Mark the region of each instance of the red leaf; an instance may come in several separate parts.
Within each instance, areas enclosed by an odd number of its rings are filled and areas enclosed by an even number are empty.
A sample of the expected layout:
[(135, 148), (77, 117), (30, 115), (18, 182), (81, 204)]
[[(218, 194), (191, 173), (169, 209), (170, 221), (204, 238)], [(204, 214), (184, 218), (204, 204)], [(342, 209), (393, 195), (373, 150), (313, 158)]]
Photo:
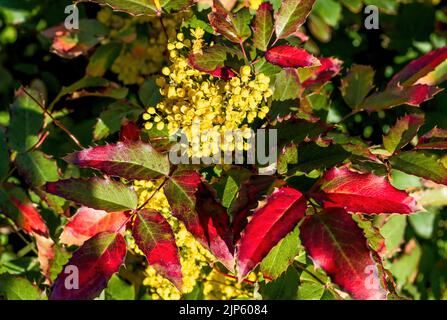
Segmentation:
[(23, 229), (26, 233), (31, 234), (33, 233), (44, 236), (48, 236), (48, 229), (40, 214), (33, 204), (22, 190), (10, 183), (4, 185), (4, 191), (0, 190), (0, 206), (4, 212), (6, 214), (16, 223), (19, 228)]
[(210, 74), (212, 74), (211, 75), (222, 79), (226, 81), (236, 76), (236, 74), (231, 68), (227, 67), (221, 67), (211, 71), (206, 72)]
[(285, 68), (288, 67), (295, 68), (304, 67), (317, 66), (321, 65), (320, 61), (309, 53), (303, 49), (295, 47), (288, 45), (281, 45), (283, 46), (278, 46), (271, 49), (266, 52), (265, 57), (267, 61), (271, 63)]
[(234, 270), (233, 246), (232, 235), (230, 227), (228, 215), (224, 207), (217, 201), (215, 196), (211, 192), (203, 183), (199, 174), (194, 171), (178, 171), (169, 179), (164, 188), (164, 191), (172, 210), (174, 216), (184, 223), (188, 231), (191, 232), (200, 243), (207, 248), (230, 270)]
[(122, 235), (109, 232), (103, 232), (86, 241), (74, 254), (57, 278), (55, 282), (49, 299), (54, 300), (87, 300), (96, 298), (106, 286), (111, 276), (118, 271), (124, 260), (126, 252), (126, 246), (125, 241)]
[(244, 232), (238, 245), (237, 256), (237, 266), (239, 279), (243, 279), (250, 271), (254, 269), (277, 243), (285, 236), (292, 231), (298, 222), (304, 217), (306, 209), (306, 200), (302, 193), (294, 189), (287, 187), (283, 187), (272, 194), (267, 200), (266, 204), (255, 211), (251, 220), (248, 224)]
[(140, 129), (136, 123), (131, 121), (129, 121), (122, 125), (120, 133), (120, 141), (124, 142), (127, 141), (139, 141), (140, 139), (140, 135), (141, 131)]
[(97, 234), (105, 231), (114, 232), (122, 232), (125, 228), (125, 223), (128, 218), (127, 214), (123, 212), (113, 212), (109, 213), (102, 210), (97, 210), (86, 207), (81, 207), (65, 226), (60, 238), (60, 242), (69, 245), (74, 245), (81, 246), (86, 241)]
[(351, 171), (346, 168), (333, 168), (325, 173), (318, 185), (320, 189), (312, 195), (318, 200), (324, 202), (324, 207), (329, 208), (334, 207), (343, 208), (348, 211), (370, 214), (391, 213), (397, 213), (408, 214), (417, 211), (415, 199), (410, 196), (405, 192), (394, 188), (385, 177), (368, 174), (362, 174)]
[(94, 43), (84, 43), (80, 42), (77, 36), (77, 32), (73, 32), (72, 30), (67, 30), (63, 25), (59, 25), (43, 31), (43, 35), (48, 38), (52, 38), (53, 42), (51, 47), (51, 51), (56, 54), (64, 58), (68, 58), (69, 59), (77, 57), (86, 53), (96, 44)]
[(233, 216), (232, 222), (233, 238), (234, 244), (240, 239), (241, 233), (248, 223), (248, 217), (253, 213), (252, 210), (258, 207), (260, 200), (272, 191), (274, 187), (278, 187), (283, 183), (271, 176), (263, 175), (255, 175), (248, 178), (250, 179), (241, 185), (237, 198), (231, 208), (231, 212)]
[(392, 78), (387, 87), (397, 86), (399, 84), (405, 86), (411, 85), (417, 82), (421, 78), (433, 70), (447, 59), (447, 47), (443, 47), (432, 51), (425, 55), (411, 62)]
[(63, 159), (81, 167), (88, 167), (97, 169), (109, 175), (123, 177), (130, 180), (135, 179), (141, 179), (156, 178), (169, 173), (170, 164), (167, 155), (159, 153), (151, 145), (140, 141), (132, 142), (129, 141), (125, 143), (119, 142), (113, 145), (98, 146), (86, 149), (68, 155)]
[(305, 88), (316, 84), (322, 84), (328, 81), (335, 76), (341, 71), (341, 67), (342, 63), (341, 61), (335, 58), (319, 58), (321, 65), (316, 71), (314, 75), (302, 83)]
[(11, 196), (11, 200), (17, 207), (22, 214), (19, 220), (19, 225), (22, 229), (28, 233), (34, 232), (38, 234), (44, 235), (48, 235), (48, 230), (41, 216), (34, 206), (31, 202), (23, 203), (18, 199)]
[(158, 212), (154, 210), (143, 210), (138, 213), (134, 224), (132, 233), (137, 245), (144, 253), (149, 263), (155, 270), (168, 279), (181, 291), (182, 286), (182, 274), (180, 260), (178, 250), (172, 230), (169, 224), (163, 216)]
[(430, 100), (433, 96), (442, 91), (443, 90), (435, 86), (421, 85), (415, 85), (408, 87), (404, 87), (400, 86), (388, 88), (384, 91), (375, 93), (366, 98), (358, 108), (371, 112), (378, 111), (406, 104), (414, 106), (418, 106), (425, 101)]
[(322, 268), (332, 279), (337, 284), (345, 291), (349, 293), (356, 299), (385, 299), (387, 294), (381, 280), (378, 275), (378, 269), (376, 264), (362, 231), (347, 212), (339, 208), (330, 208), (321, 214), (317, 214), (306, 218), (303, 224), (300, 228), (300, 237), (304, 246), (316, 265)]

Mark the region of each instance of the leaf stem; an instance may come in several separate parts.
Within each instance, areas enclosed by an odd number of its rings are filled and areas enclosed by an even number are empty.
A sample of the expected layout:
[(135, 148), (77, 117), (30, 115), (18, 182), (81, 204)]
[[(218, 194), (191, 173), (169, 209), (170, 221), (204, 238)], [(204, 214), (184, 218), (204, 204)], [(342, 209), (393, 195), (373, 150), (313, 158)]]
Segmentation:
[(244, 47), (242, 40), (241, 41), (240, 39), (239, 44), (242, 50), (244, 56), (245, 62), (248, 65), (250, 65), (250, 63)]
[(159, 192), (164, 185), (168, 179), (168, 176), (165, 176), (164, 180), (162, 182), (157, 188), (145, 202), (138, 207), (135, 211), (139, 211), (142, 208), (147, 205), (150, 200)]
[(22, 87), (23, 91), (44, 111), (44, 113), (50, 117), (56, 126), (57, 126), (65, 132), (73, 141), (79, 148), (84, 149), (84, 148), (77, 138), (62, 124), (56, 119), (52, 116), (50, 112), (42, 105), (40, 101), (39, 101), (28, 92), (25, 88), (26, 87)]

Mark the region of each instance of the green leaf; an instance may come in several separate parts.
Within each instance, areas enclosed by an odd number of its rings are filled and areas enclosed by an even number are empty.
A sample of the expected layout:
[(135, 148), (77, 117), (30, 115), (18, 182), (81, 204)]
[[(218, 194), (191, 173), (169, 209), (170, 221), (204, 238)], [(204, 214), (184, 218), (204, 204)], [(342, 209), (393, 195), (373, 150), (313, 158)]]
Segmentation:
[(397, 0), (364, 0), (365, 5), (373, 5), (377, 6), (380, 10), (380, 11), (390, 15), (393, 14), (397, 14), (398, 2)]
[(69, 260), (71, 258), (71, 254), (67, 252), (64, 248), (59, 245), (56, 244), (54, 247), (55, 254), (49, 271), (49, 277), (51, 281), (54, 281), (61, 272), (62, 272), (63, 268)]
[(276, 75), (276, 80), (274, 86), (274, 91), (272, 99), (278, 101), (293, 100), (299, 97), (301, 87), (299, 84), (298, 74), (296, 69), (288, 68), (283, 70)]
[(251, 34), (250, 26), (251, 16), (248, 9), (241, 9), (238, 13), (234, 14), (227, 11), (224, 7), (221, 2), (217, 0), (213, 2), (213, 11), (208, 14), (208, 18), (211, 25), (217, 33), (222, 34), (226, 38), (232, 42), (237, 43), (241, 43), (245, 41)]
[(297, 295), (299, 280), (299, 274), (295, 268), (290, 267), (281, 277), (273, 281), (266, 284), (261, 284), (260, 292), (264, 300), (289, 300), (296, 299)]
[(271, 82), (273, 82), (273, 77), (277, 74), (282, 71), (282, 67), (276, 66), (270, 63), (263, 57), (254, 64), (256, 74), (262, 73), (267, 76), (271, 78)]
[(242, 183), (247, 181), (251, 177), (251, 172), (243, 168), (235, 168), (226, 172), (226, 174), (218, 183), (214, 185), (215, 190), (216, 188), (218, 198), (221, 200), (221, 203), (225, 208), (230, 209), (237, 196), (240, 189)]
[(196, 16), (194, 15), (189, 18), (183, 21), (181, 26), (182, 30), (183, 28), (190, 29), (202, 28), (205, 31), (212, 34), (214, 31), (213, 29), (207, 22), (200, 19)]
[(425, 239), (429, 239), (433, 236), (433, 232), (435, 229), (436, 211), (432, 209), (428, 211), (410, 215), (408, 218), (411, 225), (415, 231), (417, 235)]
[(390, 162), (393, 168), (409, 174), (424, 178), (442, 184), (447, 184), (447, 170), (440, 158), (434, 154), (418, 151), (405, 151), (390, 158)]
[(355, 13), (359, 13), (363, 7), (362, 0), (341, 0), (341, 3), (351, 11)]
[(6, 139), (4, 132), (0, 128), (0, 146), (1, 144), (0, 153), (0, 181), (7, 176), (7, 175), (9, 171), (9, 154), (7, 146)]
[(325, 23), (332, 27), (336, 27), (341, 18), (342, 8), (340, 3), (333, 0), (317, 0), (313, 9), (312, 14), (317, 14), (323, 19)]
[(296, 165), (289, 166), (288, 175), (300, 172), (304, 172), (308, 173), (316, 169), (321, 169), (330, 168), (342, 162), (347, 159), (350, 153), (344, 150), (341, 146), (337, 145), (332, 145), (328, 147), (320, 147), (313, 143), (310, 143), (298, 148), (298, 161)]
[(14, 163), (19, 173), (25, 180), (30, 186), (37, 187), (42, 185), (48, 182), (53, 182), (58, 180), (59, 176), (58, 169), (56, 161), (52, 159), (47, 155), (40, 151), (35, 150), (31, 152), (21, 153), (20, 152), (17, 156)]
[(123, 184), (112, 180), (94, 177), (86, 180), (82, 179), (73, 179), (61, 180), (57, 182), (50, 182), (46, 184), (46, 191), (85, 206), (95, 209), (109, 211), (122, 211), (136, 208), (138, 204), (138, 199), (135, 191), (128, 188)]
[(268, 49), (268, 45), (271, 39), (273, 32), (273, 21), (272, 8), (270, 4), (264, 2), (259, 8), (256, 13), (256, 16), (252, 27), (253, 29), (253, 43), (256, 48), (262, 51), (266, 51)]
[(284, 0), (275, 16), (275, 29), (276, 35), (278, 39), (283, 39), (288, 37), (297, 31), (298, 28), (303, 25), (311, 11), (314, 4), (316, 0)]
[(208, 71), (212, 71), (220, 67), (223, 67), (227, 56), (227, 49), (223, 46), (217, 45), (204, 49), (202, 53), (191, 54), (189, 57), (189, 60), (193, 67), (199, 70), (204, 72)]
[[(44, 117), (42, 109), (39, 106), (33, 99), (26, 94), (23, 87), (16, 92), (15, 102), (10, 106), (11, 117), (10, 124), (7, 133), (7, 138), (11, 148), (17, 151), (23, 152), (31, 148), (38, 143), (39, 139), (38, 134), (42, 128), (44, 121)], [(37, 101), (41, 101), (37, 92), (33, 90), (27, 90)]]
[(392, 256), (399, 249), (400, 245), (404, 242), (404, 238), (406, 225), (406, 215), (392, 215), (380, 229), (380, 233), (381, 233), (385, 240), (385, 246), (387, 251), (387, 255)]
[[(316, 279), (310, 274), (305, 271), (300, 274), (300, 282), (298, 290), (297, 299), (300, 300), (320, 300), (325, 292), (326, 289), (324, 284), (323, 284)], [(310, 266), (306, 269), (315, 274), (315, 270)]]
[(94, 127), (93, 136), (95, 140), (100, 140), (105, 138), (111, 134), (115, 133), (119, 131), (123, 122), (127, 120), (132, 121), (136, 121), (144, 110), (134, 104), (118, 101), (109, 105), (106, 110), (101, 113)]
[(409, 280), (413, 277), (416, 270), (418, 270), (418, 266), (420, 262), (422, 255), (422, 251), (420, 245), (416, 244), (414, 248), (409, 252), (407, 252), (394, 261), (388, 268), (391, 272), (395, 278), (398, 288), (400, 288), (406, 284), (407, 284)]
[(373, 88), (374, 76), (375, 72), (370, 66), (358, 65), (353, 65), (346, 76), (341, 81), (341, 85), (340, 89), (344, 100), (352, 109), (356, 109), (364, 100), (367, 95)]
[(135, 290), (133, 285), (128, 283), (123, 280), (117, 275), (115, 273), (108, 282), (108, 286), (105, 290), (105, 294), (106, 300), (135, 300)]
[(37, 287), (30, 283), (27, 279), (20, 277), (5, 274), (0, 276), (0, 295), (4, 296), (8, 300), (43, 300), (44, 296)]
[(112, 42), (104, 45), (99, 46), (95, 53), (90, 57), (88, 67), (87, 65), (86, 73), (88, 76), (95, 77), (102, 77), (105, 73), (111, 66), (120, 53), (122, 46), (120, 43)]
[(281, 240), (269, 253), (262, 261), (260, 265), (260, 270), (263, 274), (271, 279), (276, 279), (282, 275), (287, 269), (299, 253), (301, 249), (301, 243), (299, 237), (299, 225), (294, 230)]
[(398, 120), (394, 126), (390, 130), (387, 135), (383, 137), (383, 142), (385, 149), (391, 153), (393, 153), (398, 150), (407, 145), (416, 135), (419, 129), (424, 122), (424, 115), (412, 114), (414, 115), (408, 115)]
[(252, 17), (248, 9), (243, 9), (239, 11), (232, 17), (232, 18), (234, 26), (235, 26), (236, 32), (239, 38), (242, 42), (244, 41), (251, 36), (250, 22), (251, 22)]
[(162, 95), (160, 94), (160, 90), (158, 86), (156, 84), (154, 79), (150, 78), (145, 81), (141, 86), (138, 93), (139, 98), (144, 107), (155, 107), (162, 99)]

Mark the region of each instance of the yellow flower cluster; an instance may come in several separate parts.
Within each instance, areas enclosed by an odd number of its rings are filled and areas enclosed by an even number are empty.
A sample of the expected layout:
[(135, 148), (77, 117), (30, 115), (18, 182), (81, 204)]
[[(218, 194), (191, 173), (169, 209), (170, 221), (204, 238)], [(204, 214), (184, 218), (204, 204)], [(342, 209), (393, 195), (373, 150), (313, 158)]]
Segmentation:
[[(207, 299), (214, 300), (220, 300), (243, 299), (253, 299), (254, 293), (254, 288), (252, 285), (243, 283), (238, 283), (236, 279), (231, 278), (213, 269), (206, 278), (206, 282), (204, 282), (204, 295)], [(256, 277), (254, 273), (251, 273), (248, 278), (248, 280), (255, 281)]]
[[(168, 61), (164, 54), (167, 42), (169, 37), (175, 36), (176, 30), (183, 17), (163, 17), (163, 25), (158, 17), (148, 17), (144, 16), (124, 18), (118, 14), (114, 14), (110, 8), (104, 8), (97, 15), (98, 20), (112, 29), (109, 37), (123, 40), (124, 45), (120, 54), (115, 60), (112, 65), (111, 70), (118, 75), (118, 79), (127, 85), (134, 84), (142, 84), (148, 75), (158, 73), (161, 69)], [(138, 33), (136, 27), (140, 24), (147, 24), (149, 33), (145, 33), (144, 38), (138, 37)]]
[(245, 140), (251, 137), (249, 126), (256, 118), (263, 119), (269, 111), (266, 100), (271, 96), (272, 92), (269, 86), (270, 78), (261, 73), (256, 75), (252, 73), (251, 67), (247, 65), (240, 68), (239, 74), (227, 81), (212, 76), (194, 69), (188, 62), (187, 56), (191, 51), (197, 53), (202, 51), (204, 30), (196, 29), (191, 32), (193, 40), (189, 40), (181, 33), (177, 34), (176, 40), (169, 42), (168, 47), (171, 65), (162, 69), (164, 77), (160, 77), (156, 81), (163, 99), (155, 108), (151, 107), (143, 115), (146, 129), (150, 129), (155, 125), (158, 130), (163, 130), (166, 126), (170, 135), (176, 134), (179, 130), (186, 136), (190, 148), (188, 154), (195, 157), (212, 156), (222, 151), (248, 150), (251, 146), (243, 140), (236, 141), (228, 132), (240, 131)]
[[(214, 271), (208, 274), (203, 267), (208, 267), (214, 263), (214, 258), (207, 250), (202, 247), (178, 220), (171, 215), (169, 205), (163, 191), (158, 191), (147, 204), (146, 207), (160, 211), (167, 219), (173, 229), (178, 247), (180, 251), (180, 258), (182, 266), (183, 280), (183, 294), (191, 292), (199, 281), (203, 281), (205, 299), (230, 299), (238, 297), (252, 297), (251, 292), (242, 285), (231, 279), (223, 281), (219, 278), (219, 274)], [(147, 286), (152, 299), (176, 300), (182, 298), (182, 293), (177, 290), (170, 282), (161, 276), (150, 266), (145, 270), (146, 276), (142, 284)], [(134, 181), (134, 187), (139, 197), (139, 202), (144, 203), (162, 183), (161, 179), (156, 181)], [(143, 254), (137, 246), (132, 238), (128, 236), (128, 243), (135, 253), (139, 254)]]

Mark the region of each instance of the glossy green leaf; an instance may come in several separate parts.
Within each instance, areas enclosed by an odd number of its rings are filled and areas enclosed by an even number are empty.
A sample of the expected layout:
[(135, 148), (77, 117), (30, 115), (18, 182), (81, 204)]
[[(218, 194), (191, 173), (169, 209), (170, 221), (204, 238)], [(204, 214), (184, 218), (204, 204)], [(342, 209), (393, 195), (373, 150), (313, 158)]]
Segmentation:
[(127, 120), (132, 121), (136, 121), (143, 112), (143, 109), (133, 104), (118, 101), (108, 106), (100, 115), (94, 127), (93, 136), (95, 140), (100, 140), (105, 138), (111, 134), (115, 133), (119, 131), (123, 123)]
[(390, 162), (392, 167), (406, 173), (427, 179), (442, 184), (447, 184), (447, 170), (439, 157), (431, 153), (419, 151), (405, 151), (390, 158)]
[(105, 73), (111, 66), (120, 53), (122, 46), (120, 43), (115, 42), (111, 42), (104, 45), (99, 46), (95, 52), (90, 58), (88, 66), (87, 64), (86, 75), (93, 77), (102, 77)]
[(260, 265), (260, 270), (263, 274), (265, 276), (271, 279), (276, 279), (282, 275), (292, 263), (294, 259), (299, 253), (302, 248), (301, 243), (299, 237), (299, 227), (297, 226), (294, 230), (282, 239), (269, 253), (262, 261)]
[(119, 211), (133, 209), (137, 208), (138, 202), (136, 193), (121, 183), (106, 179), (96, 178), (84, 179), (72, 179), (62, 180), (55, 182), (50, 182), (46, 184), (46, 191), (85, 206), (95, 209), (109, 211)]
[(263, 3), (258, 9), (256, 13), (255, 19), (253, 23), (253, 40), (254, 46), (258, 49), (262, 51), (266, 51), (271, 38), (273, 33), (273, 19), (272, 8), (269, 3)]
[(374, 77), (375, 71), (369, 66), (359, 65), (355, 65), (351, 67), (348, 73), (341, 81), (341, 85), (340, 89), (343, 97), (345, 101), (352, 109), (356, 109), (364, 100), (367, 95), (373, 88)]
[(30, 186), (36, 187), (41, 186), (47, 182), (52, 182), (56, 181), (60, 178), (59, 176), (57, 164), (55, 160), (50, 158), (49, 156), (38, 150), (34, 150), (34, 151), (23, 153), (18, 154), (14, 162), (15, 165), (19, 173), (25, 180)]
[(36, 286), (32, 284), (26, 278), (10, 275), (5, 274), (0, 276), (0, 296), (4, 296), (6, 300), (43, 300), (44, 296), (42, 292)]
[(282, 39), (286, 38), (295, 33), (298, 29), (306, 20), (311, 11), (314, 4), (316, 0), (283, 0), (281, 6), (278, 11), (275, 15), (275, 30), (277, 38)]

